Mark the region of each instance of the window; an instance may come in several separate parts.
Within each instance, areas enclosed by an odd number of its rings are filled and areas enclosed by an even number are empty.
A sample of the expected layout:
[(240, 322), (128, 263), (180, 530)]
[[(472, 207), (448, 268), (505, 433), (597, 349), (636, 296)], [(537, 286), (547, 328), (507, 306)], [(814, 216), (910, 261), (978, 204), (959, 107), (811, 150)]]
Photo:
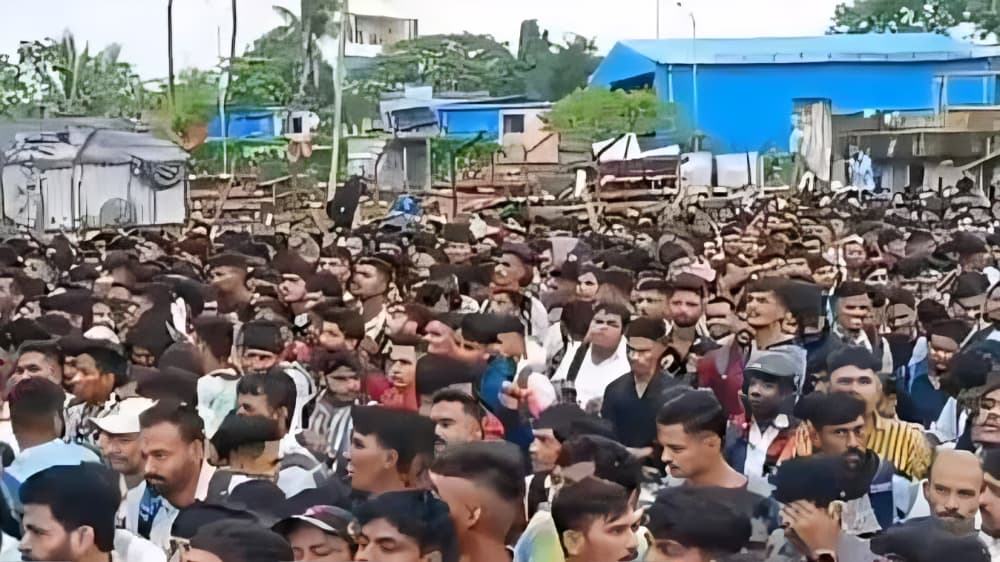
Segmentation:
[(503, 116), (503, 134), (514, 133), (524, 133), (524, 114), (509, 114)]

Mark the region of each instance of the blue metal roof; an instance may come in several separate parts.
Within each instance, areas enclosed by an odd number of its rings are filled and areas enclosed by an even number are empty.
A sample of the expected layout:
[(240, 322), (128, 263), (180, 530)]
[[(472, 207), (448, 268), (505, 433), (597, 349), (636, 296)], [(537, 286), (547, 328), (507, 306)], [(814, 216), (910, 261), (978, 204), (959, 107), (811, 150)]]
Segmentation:
[(619, 44), (650, 60), (663, 64), (756, 64), (779, 63), (856, 62), (893, 62), (962, 60), (1000, 56), (1000, 47), (975, 45), (937, 34), (929, 33), (874, 34), (844, 34), (807, 37), (783, 37), (728, 39), (701, 39), (625, 40)]

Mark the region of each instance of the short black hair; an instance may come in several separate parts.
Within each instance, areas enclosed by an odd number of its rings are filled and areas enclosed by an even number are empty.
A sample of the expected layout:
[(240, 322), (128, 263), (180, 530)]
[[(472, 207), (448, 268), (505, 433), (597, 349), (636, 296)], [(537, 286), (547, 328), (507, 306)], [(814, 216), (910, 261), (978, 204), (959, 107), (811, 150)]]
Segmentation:
[(219, 459), (231, 460), (230, 455), (235, 451), (244, 449), (247, 455), (255, 457), (263, 453), (267, 442), (276, 441), (280, 438), (277, 423), (274, 419), (263, 416), (245, 416), (231, 412), (224, 419), (210, 441), (218, 454)]
[(330, 373), (341, 367), (346, 367), (359, 374), (363, 372), (363, 366), (359, 357), (355, 352), (343, 350), (334, 352), (330, 352), (323, 349), (316, 349), (309, 364), (317, 375), (322, 376)]
[(561, 541), (563, 532), (570, 530), (585, 532), (593, 522), (600, 519), (607, 520), (617, 519), (629, 511), (629, 492), (618, 484), (594, 477), (588, 477), (562, 488), (556, 495), (551, 506), (551, 515)]
[(621, 319), (623, 327), (628, 324), (632, 314), (624, 306), (614, 303), (599, 303), (594, 308), (594, 316), (602, 312), (609, 315), (619, 316)]
[(851, 366), (866, 370), (871, 370), (876, 373), (882, 370), (881, 361), (874, 356), (868, 349), (860, 346), (843, 346), (831, 352), (827, 359), (827, 373), (831, 374), (838, 369), (844, 367)]
[(362, 435), (374, 435), (379, 446), (388, 450), (394, 450), (398, 453), (397, 472), (407, 472), (418, 455), (430, 460), (434, 455), (436, 437), (435, 432), (435, 423), (429, 418), (413, 412), (389, 409), (381, 406), (357, 406), (352, 409), (352, 418), (354, 425), (354, 431)]
[(594, 462), (594, 476), (620, 485), (630, 493), (638, 489), (642, 482), (642, 463), (632, 455), (624, 445), (606, 437), (592, 434), (582, 434), (571, 437), (563, 443), (556, 464), (562, 467), (566, 467), (583, 462)]
[(851, 394), (842, 392), (826, 393), (814, 392), (798, 401), (794, 409), (795, 417), (810, 422), (817, 431), (825, 427), (850, 423), (863, 416), (866, 410), (866, 406), (864, 401)]
[(466, 443), (447, 448), (433, 463), (430, 470), (436, 474), (448, 477), (455, 477), (474, 482), (478, 485), (489, 489), (499, 497), (520, 504), (525, 494), (525, 476), (523, 472), (524, 465), (522, 453), (516, 445), (506, 442), (495, 442), (480, 441)]
[(431, 492), (412, 490), (381, 493), (357, 507), (354, 513), (362, 527), (375, 520), (383, 519), (392, 525), (402, 534), (415, 540), (419, 546), (422, 555), (440, 551), (443, 562), (458, 562), (460, 555), (455, 532), (447, 504), (433, 496)]
[(66, 394), (61, 386), (43, 377), (31, 377), (19, 381), (11, 391), (8, 397), (12, 426), (19, 429), (23, 427), (44, 431), (51, 431), (55, 429), (54, 421), (57, 417), (62, 420)]
[(224, 317), (216, 316), (203, 316), (195, 319), (193, 323), (194, 331), (200, 340), (204, 342), (213, 356), (217, 359), (229, 357), (232, 351), (234, 336), (234, 324)]
[(109, 349), (95, 347), (84, 350), (81, 354), (89, 355), (94, 359), (95, 365), (100, 373), (110, 373), (114, 375), (114, 387), (117, 388), (128, 382), (128, 361), (124, 356)]
[(19, 488), (19, 498), (22, 505), (48, 505), (54, 519), (68, 532), (84, 526), (90, 526), (94, 532), (94, 541), (100, 552), (109, 553), (114, 549), (115, 519), (121, 500), (117, 475), (107, 468), (97, 463), (84, 463), (76, 465), (54, 466), (36, 473), (28, 478)]
[(436, 392), (432, 398), (432, 404), (435, 405), (442, 402), (453, 402), (461, 404), (465, 414), (479, 421), (483, 419), (484, 415), (483, 410), (477, 398), (461, 390), (450, 388), (445, 388)]
[(223, 519), (210, 524), (198, 530), (197, 534), (190, 539), (191, 547), (212, 553), (225, 562), (264, 562), (290, 560), (294, 558), (293, 550), (284, 537), (256, 523), (241, 520)]
[(657, 424), (666, 426), (680, 424), (684, 427), (684, 431), (689, 434), (701, 432), (712, 432), (724, 440), (727, 424), (727, 415), (715, 395), (710, 392), (701, 390), (687, 390), (676, 395), (662, 406), (657, 415)]
[(858, 281), (844, 281), (835, 291), (834, 296), (837, 298), (847, 298), (855, 296), (866, 296), (869, 294), (867, 285), (865, 283)]
[(151, 407), (140, 414), (139, 419), (141, 429), (148, 429), (162, 423), (173, 425), (177, 428), (183, 441), (188, 444), (197, 441), (205, 442), (204, 422), (198, 413), (194, 405), (176, 400), (162, 399)]
[(648, 521), (646, 528), (656, 540), (672, 540), (688, 548), (696, 548), (716, 555), (738, 552), (748, 544), (752, 533), (750, 517), (728, 502), (719, 489), (682, 486), (664, 488), (657, 493), (654, 503), (647, 510)]
[(297, 393), (294, 380), (281, 368), (271, 370), (266, 373), (257, 373), (245, 374), (239, 381), (237, 385), (237, 395), (264, 396), (270, 409), (275, 410), (284, 406), (287, 412), (286, 421), (286, 432), (291, 426), (291, 422), (296, 406)]

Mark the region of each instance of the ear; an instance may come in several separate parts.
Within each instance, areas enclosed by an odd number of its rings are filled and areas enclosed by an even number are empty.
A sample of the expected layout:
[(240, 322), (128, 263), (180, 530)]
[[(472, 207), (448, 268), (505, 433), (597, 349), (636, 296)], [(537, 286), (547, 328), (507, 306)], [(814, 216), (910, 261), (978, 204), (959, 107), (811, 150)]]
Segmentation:
[(435, 550), (420, 557), (419, 562), (443, 562), (443, 556), (441, 552)]
[(711, 448), (719, 448), (721, 451), (722, 445), (722, 441), (718, 435), (713, 432), (709, 434), (704, 437), (703, 441), (705, 445)]
[(90, 549), (93, 544), (94, 546), (96, 540), (94, 530), (91, 526), (87, 526), (85, 525), (77, 528), (71, 533), (69, 538), (71, 548), (73, 552), (83, 553)]
[(482, 506), (477, 506), (469, 511), (467, 518), (466, 516), (467, 524), (467, 528), (472, 528), (481, 520), (482, 516)]
[(578, 531), (572, 530), (565, 530), (562, 535), (562, 543), (567, 553), (571, 556), (577, 556), (582, 552), (585, 540), (583, 534)]
[(384, 464), (387, 469), (392, 468), (396, 466), (399, 458), (399, 452), (393, 449), (385, 450), (384, 457)]
[(930, 483), (929, 479), (924, 481), (922, 485), (923, 489), (924, 497), (927, 498), (929, 497), (931, 488), (930, 487)]
[(820, 438), (818, 432), (811, 422), (806, 422), (809, 438), (815, 450), (819, 450), (820, 446)]
[(290, 415), (291, 415), (286, 406), (281, 406), (275, 411), (275, 415), (277, 416), (279, 421), (289, 419)]

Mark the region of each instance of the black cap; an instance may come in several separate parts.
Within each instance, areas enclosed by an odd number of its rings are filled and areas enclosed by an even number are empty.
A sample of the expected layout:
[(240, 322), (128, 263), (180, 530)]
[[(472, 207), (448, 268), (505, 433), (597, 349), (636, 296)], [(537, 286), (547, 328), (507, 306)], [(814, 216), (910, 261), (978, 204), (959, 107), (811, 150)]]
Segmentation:
[(965, 562), (989, 562), (991, 558), (988, 548), (979, 539), (976, 533), (960, 535), (947, 528), (939, 518), (932, 517), (910, 520), (881, 532), (870, 540), (871, 553), (884, 556), (893, 555), (907, 562), (937, 562), (943, 560), (953, 560)]

